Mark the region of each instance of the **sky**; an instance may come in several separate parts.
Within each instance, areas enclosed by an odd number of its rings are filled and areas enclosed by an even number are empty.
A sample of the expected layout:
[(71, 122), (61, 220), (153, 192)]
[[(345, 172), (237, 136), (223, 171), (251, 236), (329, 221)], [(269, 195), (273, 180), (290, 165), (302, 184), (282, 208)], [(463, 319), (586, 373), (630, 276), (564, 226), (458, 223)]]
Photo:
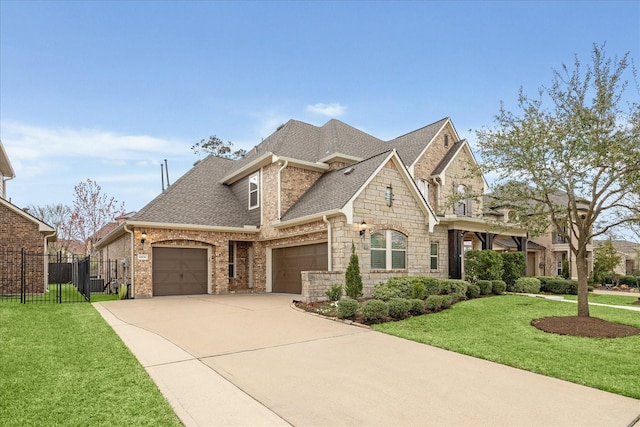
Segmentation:
[(606, 43), (607, 55), (621, 57), (628, 51), (637, 68), (640, 64), (640, 1), (529, 2), (525, 1), (329, 2), (109, 1), (0, 1), (0, 137), (17, 177), (7, 183), (7, 197), (17, 206), (73, 205), (74, 186), (88, 179), (98, 182), (104, 194), (124, 203), (127, 211), (138, 211), (162, 191), (160, 166), (166, 158), (171, 184), (188, 171), (199, 158), (190, 147), (213, 134), (248, 151), (291, 118), (320, 126), (334, 117), (385, 141), (450, 116), (460, 136), (475, 142), (475, 130), (492, 125), (502, 103), (514, 112), (519, 89), (533, 96), (564, 63), (572, 67), (576, 56), (585, 64), (590, 63), (593, 44)]

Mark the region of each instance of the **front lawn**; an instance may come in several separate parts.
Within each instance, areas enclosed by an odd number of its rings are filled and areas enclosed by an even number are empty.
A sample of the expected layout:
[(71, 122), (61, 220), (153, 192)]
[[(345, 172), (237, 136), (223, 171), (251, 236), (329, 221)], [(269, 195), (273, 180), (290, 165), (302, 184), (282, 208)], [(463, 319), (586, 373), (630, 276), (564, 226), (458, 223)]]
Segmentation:
[[(635, 398), (640, 400), (640, 381), (638, 381), (640, 336), (610, 339), (565, 336), (542, 332), (529, 324), (533, 319), (552, 316), (574, 316), (578, 313), (576, 305), (525, 296), (507, 295), (495, 297), (473, 299), (455, 304), (452, 308), (441, 312), (372, 326), (376, 330), (419, 342), (515, 367)], [(640, 312), (597, 306), (590, 306), (590, 315), (610, 321), (640, 327)]]
[[(602, 304), (624, 306), (628, 305), (632, 305), (640, 298), (640, 294), (630, 294), (630, 296), (620, 295), (598, 294), (593, 293), (589, 293), (588, 297), (589, 303), (598, 303)], [(578, 298), (577, 295), (563, 295), (565, 299), (569, 300), (573, 300), (577, 301)]]
[(138, 361), (90, 303), (57, 304), (23, 304), (1, 303), (0, 308), (0, 418), (2, 426), (15, 426), (36, 425), (41, 426), (66, 425), (87, 426), (91, 425), (162, 426), (178, 426), (182, 425), (166, 400)]

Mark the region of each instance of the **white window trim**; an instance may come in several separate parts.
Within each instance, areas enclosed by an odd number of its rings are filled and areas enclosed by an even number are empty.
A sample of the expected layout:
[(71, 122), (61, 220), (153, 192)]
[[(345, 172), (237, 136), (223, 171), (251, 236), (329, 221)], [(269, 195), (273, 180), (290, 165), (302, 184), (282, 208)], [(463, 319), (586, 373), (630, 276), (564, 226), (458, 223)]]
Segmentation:
[[(385, 248), (371, 248), (370, 251), (385, 251), (385, 265), (384, 269), (376, 268), (371, 269), (378, 270), (407, 270), (407, 248), (403, 249), (393, 249), (392, 234), (393, 232), (397, 232), (405, 238), (405, 246), (408, 241), (408, 236), (396, 230), (390, 229), (383, 230), (378, 230), (372, 234), (385, 232)], [(400, 252), (400, 251), (404, 252), (404, 268), (393, 268), (393, 255), (392, 257), (394, 251)]]
[[(430, 249), (430, 255), (429, 260), (430, 270), (438, 270), (439, 260), (439, 244), (436, 242), (432, 242), (429, 247)], [(434, 255), (431, 250), (433, 245), (437, 246), (436, 247), (436, 254)], [(435, 257), (436, 264), (436, 268), (433, 268), (432, 262)]]
[[(260, 207), (260, 174), (261, 173), (257, 172), (249, 176), (248, 185), (249, 186), (248, 193), (248, 209), (250, 210), (255, 209)], [(255, 177), (257, 182), (257, 186), (256, 190), (252, 191), (251, 188), (251, 180)], [(256, 204), (252, 206), (251, 203), (251, 196), (254, 191), (256, 194)]]

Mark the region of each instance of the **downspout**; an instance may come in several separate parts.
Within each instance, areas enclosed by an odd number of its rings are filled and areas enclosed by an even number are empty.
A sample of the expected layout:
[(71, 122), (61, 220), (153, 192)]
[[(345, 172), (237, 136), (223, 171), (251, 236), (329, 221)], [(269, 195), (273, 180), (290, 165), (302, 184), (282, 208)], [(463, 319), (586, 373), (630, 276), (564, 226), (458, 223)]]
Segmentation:
[(50, 234), (46, 235), (44, 235), (44, 246), (45, 250), (44, 263), (44, 270), (46, 273), (45, 277), (43, 280), (45, 281), (44, 286), (45, 290), (49, 291), (48, 290), (48, 286), (49, 262), (48, 256), (49, 252), (48, 247), (48, 239), (56, 235), (56, 231), (54, 231)]
[[(15, 178), (15, 174), (14, 176), (8, 177), (2, 177), (3, 183), (2, 189), (3, 194), (0, 196), (6, 200), (7, 200), (6, 195), (6, 182)], [(47, 237), (52, 237), (50, 236), (46, 236), (45, 239), (45, 241)]]
[(288, 165), (288, 160), (285, 160), (284, 164), (282, 165), (278, 171), (277, 179), (278, 195), (278, 203), (277, 212), (278, 214), (277, 217), (279, 221), (281, 218), (281, 173)]
[(129, 291), (129, 294), (133, 299), (135, 294), (134, 291), (134, 278), (135, 274), (134, 261), (134, 249), (135, 241), (133, 229), (132, 231), (127, 228), (128, 224), (125, 224), (124, 229), (127, 232), (131, 235), (131, 252), (129, 266), (131, 274), (131, 287)]
[(326, 214), (325, 216), (324, 214), (322, 219), (325, 224), (327, 224), (328, 232), (328, 251), (327, 249), (328, 255), (328, 271), (332, 271), (332, 229), (331, 224), (327, 219)]
[(441, 183), (441, 177), (437, 177), (433, 180), (436, 185), (436, 193), (435, 197), (436, 207), (436, 213), (438, 214), (440, 213), (440, 209)]

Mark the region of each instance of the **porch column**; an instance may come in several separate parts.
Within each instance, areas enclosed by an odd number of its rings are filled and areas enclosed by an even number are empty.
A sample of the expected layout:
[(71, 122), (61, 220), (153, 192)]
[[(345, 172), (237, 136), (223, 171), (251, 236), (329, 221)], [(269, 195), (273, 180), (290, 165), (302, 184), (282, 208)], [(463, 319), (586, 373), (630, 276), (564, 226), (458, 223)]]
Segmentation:
[(448, 233), (449, 259), (449, 277), (453, 279), (462, 279), (462, 264), (463, 242), (463, 238), (467, 231), (455, 230), (449, 230)]
[(492, 233), (486, 233), (488, 232), (483, 233), (477, 232), (475, 234), (481, 242), (482, 244), (482, 250), (492, 250), (493, 246), (494, 239), (496, 235)]

